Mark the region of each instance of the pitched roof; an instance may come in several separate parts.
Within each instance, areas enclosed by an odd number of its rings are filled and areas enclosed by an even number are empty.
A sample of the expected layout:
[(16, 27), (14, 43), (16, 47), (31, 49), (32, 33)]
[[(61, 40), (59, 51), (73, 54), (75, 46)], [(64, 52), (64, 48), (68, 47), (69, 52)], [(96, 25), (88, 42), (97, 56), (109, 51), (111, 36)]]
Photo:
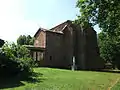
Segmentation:
[(37, 32), (35, 33), (34, 37), (36, 37), (38, 33), (40, 33), (42, 31), (46, 32), (47, 31), (48, 32), (60, 34), (63, 34), (62, 30), (63, 31), (67, 26), (67, 25), (72, 23), (72, 21), (68, 20), (54, 27), (49, 30), (43, 28), (39, 28)]
[(40, 31), (45, 31), (43, 32), (47, 31), (47, 29), (41, 28), (39, 28), (37, 32), (36, 32), (34, 36), (35, 38)]
[(65, 26), (72, 23), (72, 21), (68, 20), (64, 22), (50, 29), (50, 30), (55, 31), (63, 31), (64, 27), (67, 27)]

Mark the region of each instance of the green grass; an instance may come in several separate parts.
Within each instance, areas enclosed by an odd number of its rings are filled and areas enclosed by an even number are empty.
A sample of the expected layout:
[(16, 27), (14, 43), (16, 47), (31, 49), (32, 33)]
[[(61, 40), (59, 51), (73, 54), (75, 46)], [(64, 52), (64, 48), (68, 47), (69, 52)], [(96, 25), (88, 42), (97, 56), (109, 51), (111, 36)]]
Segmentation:
[[(108, 90), (108, 88), (112, 86), (117, 79), (120, 78), (120, 74), (114, 73), (100, 72), (84, 71), (74, 71), (58, 69), (44, 68), (35, 68), (34, 71), (38, 73), (37, 80), (34, 80), (30, 82), (23, 81), (19, 82), (21, 84), (15, 87), (13, 86), (6, 89), (8, 90)], [(120, 89), (116, 89), (116, 87), (117, 83), (114, 88), (115, 88), (114, 90), (118, 90)], [(11, 80), (12, 83), (15, 80)], [(117, 85), (120, 86), (120, 83)]]
[(120, 78), (119, 80), (114, 86), (111, 90), (120, 90)]

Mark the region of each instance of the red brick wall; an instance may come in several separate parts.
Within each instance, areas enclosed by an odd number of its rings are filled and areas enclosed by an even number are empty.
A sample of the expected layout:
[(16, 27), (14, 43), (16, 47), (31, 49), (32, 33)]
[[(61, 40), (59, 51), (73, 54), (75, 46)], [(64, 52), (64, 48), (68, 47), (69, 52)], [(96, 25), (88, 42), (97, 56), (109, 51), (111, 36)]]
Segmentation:
[(34, 44), (35, 47), (41, 47), (45, 48), (46, 46), (46, 32), (42, 31), (40, 31), (36, 36)]

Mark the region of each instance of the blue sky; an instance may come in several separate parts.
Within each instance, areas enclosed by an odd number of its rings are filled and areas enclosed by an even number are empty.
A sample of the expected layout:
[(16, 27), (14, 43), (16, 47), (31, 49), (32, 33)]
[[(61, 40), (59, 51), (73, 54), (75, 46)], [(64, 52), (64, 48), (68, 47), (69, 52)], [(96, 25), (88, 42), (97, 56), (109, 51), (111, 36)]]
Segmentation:
[[(38, 29), (40, 27), (48, 29), (54, 27), (54, 26), (67, 20), (74, 20), (79, 13), (79, 12), (77, 8), (75, 8), (76, 2), (78, 0), (0, 0), (0, 38), (1, 38), (8, 41), (14, 41), (14, 43), (19, 36), (20, 35), (27, 35), (29, 34), (33, 36)], [(99, 32), (98, 27), (95, 27), (95, 29), (98, 33)]]

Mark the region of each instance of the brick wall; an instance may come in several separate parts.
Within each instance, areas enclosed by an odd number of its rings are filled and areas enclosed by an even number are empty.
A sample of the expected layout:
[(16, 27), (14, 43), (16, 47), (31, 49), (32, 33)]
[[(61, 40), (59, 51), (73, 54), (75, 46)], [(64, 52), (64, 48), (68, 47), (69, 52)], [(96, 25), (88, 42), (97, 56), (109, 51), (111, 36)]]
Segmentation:
[(35, 47), (40, 47), (45, 48), (46, 46), (46, 32), (42, 31), (40, 31), (36, 36), (34, 44)]

